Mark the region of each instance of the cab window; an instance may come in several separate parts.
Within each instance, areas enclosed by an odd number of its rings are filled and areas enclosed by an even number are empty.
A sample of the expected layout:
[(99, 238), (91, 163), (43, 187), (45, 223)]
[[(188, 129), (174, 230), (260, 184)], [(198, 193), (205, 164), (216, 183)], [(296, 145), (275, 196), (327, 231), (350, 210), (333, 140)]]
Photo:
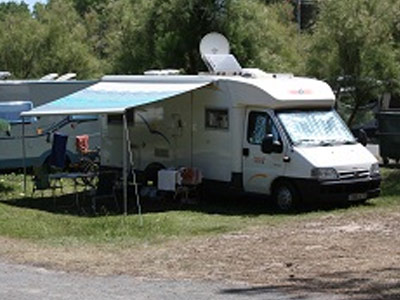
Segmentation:
[(280, 140), (279, 134), (272, 120), (266, 112), (258, 112), (254, 111), (250, 112), (248, 122), (247, 139), (250, 144), (260, 145), (265, 137), (269, 134), (272, 134), (275, 142)]

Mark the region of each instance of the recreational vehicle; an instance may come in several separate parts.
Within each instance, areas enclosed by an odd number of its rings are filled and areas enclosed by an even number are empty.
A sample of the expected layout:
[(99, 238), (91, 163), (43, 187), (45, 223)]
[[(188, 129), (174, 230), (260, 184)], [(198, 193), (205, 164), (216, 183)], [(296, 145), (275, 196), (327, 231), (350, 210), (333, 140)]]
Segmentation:
[[(119, 168), (124, 170), (124, 178), (130, 166), (142, 177), (142, 184), (157, 181), (159, 172), (166, 169), (193, 168), (201, 172), (204, 182), (230, 189), (273, 196), (280, 208), (288, 209), (297, 201), (306, 199), (361, 201), (378, 196), (380, 192), (380, 176), (378, 163), (374, 156), (356, 140), (334, 109), (335, 96), (328, 84), (318, 80), (294, 76), (290, 74), (269, 74), (257, 69), (243, 69), (228, 51), (229, 45), (221, 35), (214, 33), (202, 40), (201, 52), (210, 72), (196, 76), (180, 75), (167, 71), (153, 71), (141, 76), (106, 76), (98, 83), (86, 89), (27, 113), (26, 116), (62, 114), (100, 114), (101, 128), (101, 163), (104, 168)], [(128, 155), (132, 165), (127, 167)]]
[[(54, 74), (49, 74), (49, 76), (36, 80), (0, 80), (0, 120), (4, 123), (8, 124), (8, 130), (0, 130), (0, 169), (7, 169), (22, 168), (23, 164), (21, 144), (22, 142), (22, 128), (24, 127), (26, 139), (26, 160), (25, 162), (27, 167), (43, 164), (46, 160), (50, 153), (51, 145), (51, 134), (56, 131), (63, 132), (70, 135), (75, 135), (86, 133), (94, 136), (92, 141), (93, 145), (99, 144), (99, 123), (96, 116), (53, 116), (44, 118), (36, 117), (21, 118), (21, 113), (87, 87), (96, 82), (94, 81), (84, 81), (70, 80), (71, 74), (59, 77)], [(70, 139), (68, 143), (68, 157), (72, 162), (76, 157), (74, 146), (74, 139)]]

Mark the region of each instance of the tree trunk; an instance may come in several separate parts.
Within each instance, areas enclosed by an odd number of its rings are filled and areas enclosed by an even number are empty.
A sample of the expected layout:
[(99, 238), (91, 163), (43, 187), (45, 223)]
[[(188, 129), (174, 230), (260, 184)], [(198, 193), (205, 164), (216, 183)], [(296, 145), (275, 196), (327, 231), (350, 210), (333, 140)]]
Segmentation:
[(354, 110), (352, 110), (347, 122), (348, 127), (351, 127), (352, 124), (359, 109), (360, 105), (359, 101), (357, 101), (353, 109)]

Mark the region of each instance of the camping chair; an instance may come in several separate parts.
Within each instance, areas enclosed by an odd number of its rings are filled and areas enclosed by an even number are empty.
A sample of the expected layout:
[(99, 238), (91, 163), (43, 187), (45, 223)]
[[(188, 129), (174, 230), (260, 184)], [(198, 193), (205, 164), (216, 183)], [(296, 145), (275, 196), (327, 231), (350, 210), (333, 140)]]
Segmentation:
[(49, 162), (49, 166), (55, 170), (58, 171), (58, 170), (62, 170), (65, 168), (66, 158), (67, 160), (66, 151), (67, 143), (68, 139), (68, 135), (66, 135), (56, 132), (53, 136), (53, 140), (51, 152)]
[[(89, 135), (81, 135), (76, 137), (75, 144), (76, 150), (81, 157), (79, 163), (75, 167), (76, 171), (84, 173), (97, 173), (99, 168), (99, 150), (89, 150)], [(83, 183), (89, 186), (94, 187), (94, 177), (87, 177), (82, 178)]]
[(45, 190), (51, 189), (54, 202), (55, 202), (55, 190), (60, 189), (63, 193), (63, 187), (62, 182), (60, 177), (54, 178), (56, 179), (51, 179), (50, 174), (64, 169), (66, 160), (66, 149), (68, 136), (58, 133), (54, 133), (52, 146), (51, 153), (49, 159), (46, 164), (41, 166), (37, 166), (33, 168), (33, 184), (32, 197), (36, 191), (40, 190), (42, 193), (42, 197)]
[(119, 211), (119, 206), (117, 198), (116, 191), (118, 183), (118, 173), (114, 171), (104, 171), (100, 173), (98, 182), (97, 187), (96, 193), (92, 198), (92, 207), (94, 212), (96, 212), (96, 203), (98, 199), (113, 198), (117, 211)]
[(60, 180), (54, 181), (50, 181), (48, 170), (49, 169), (45, 166), (37, 166), (33, 167), (33, 173), (32, 182), (33, 180), (32, 198), (36, 191), (41, 191), (41, 195), (43, 198), (44, 194), (44, 191), (50, 189), (52, 190), (52, 194), (54, 201), (55, 199), (55, 190), (60, 188), (61, 192), (63, 192), (63, 188), (62, 184)]

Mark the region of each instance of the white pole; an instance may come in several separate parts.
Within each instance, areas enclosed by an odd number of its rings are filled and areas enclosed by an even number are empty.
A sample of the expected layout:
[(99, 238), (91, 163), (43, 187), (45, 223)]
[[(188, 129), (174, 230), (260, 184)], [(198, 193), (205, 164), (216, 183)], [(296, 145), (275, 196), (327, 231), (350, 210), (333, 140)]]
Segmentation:
[(127, 164), (127, 141), (126, 134), (128, 129), (127, 122), (126, 112), (124, 112), (123, 117), (123, 133), (122, 131), (123, 137), (122, 145), (123, 151), (123, 194), (124, 206), (124, 215), (127, 215), (128, 207), (128, 200), (127, 179), (127, 175), (128, 171)]
[(26, 153), (25, 136), (25, 120), (23, 116), (22, 118), (22, 145), (23, 159), (23, 163), (24, 181), (24, 193), (26, 196), (27, 188), (27, 180), (26, 159)]

